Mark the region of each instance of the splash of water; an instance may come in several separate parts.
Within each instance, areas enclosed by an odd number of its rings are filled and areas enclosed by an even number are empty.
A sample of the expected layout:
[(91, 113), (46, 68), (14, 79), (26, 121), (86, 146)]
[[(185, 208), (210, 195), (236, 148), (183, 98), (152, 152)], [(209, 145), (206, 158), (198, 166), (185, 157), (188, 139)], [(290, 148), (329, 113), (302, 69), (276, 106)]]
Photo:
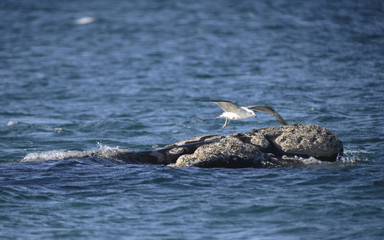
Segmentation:
[(97, 144), (98, 148), (98, 149), (94, 150), (78, 151), (72, 150), (74, 151), (62, 150), (56, 150), (44, 152), (29, 153), (20, 161), (42, 161), (57, 160), (61, 160), (73, 158), (99, 157), (106, 158), (110, 158), (119, 151), (119, 147), (112, 147), (105, 145), (102, 144), (98, 142)]

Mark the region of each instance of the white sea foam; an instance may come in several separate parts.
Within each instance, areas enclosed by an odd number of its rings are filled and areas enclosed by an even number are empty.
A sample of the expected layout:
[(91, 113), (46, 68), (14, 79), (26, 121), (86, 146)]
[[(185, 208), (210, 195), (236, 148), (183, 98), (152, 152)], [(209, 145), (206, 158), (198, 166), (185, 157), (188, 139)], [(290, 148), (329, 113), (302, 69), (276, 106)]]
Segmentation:
[(15, 125), (19, 123), (18, 121), (9, 121), (6, 125), (6, 126), (10, 126)]
[(75, 24), (82, 25), (91, 23), (95, 21), (96, 19), (92, 17), (82, 17), (80, 18), (75, 20)]
[(297, 161), (301, 163), (306, 167), (334, 167), (346, 165), (350, 165), (355, 164), (359, 162), (367, 161), (367, 160), (357, 156), (350, 156), (349, 154), (345, 154), (333, 162), (323, 161), (318, 159), (314, 157), (309, 157), (307, 158), (295, 156), (293, 157), (289, 156), (284, 156), (282, 157), (284, 160)]
[(352, 164), (360, 162), (367, 162), (369, 161), (367, 155), (370, 152), (363, 150), (346, 150), (348, 151), (344, 151), (344, 154), (339, 161), (340, 161), (344, 164)]
[(57, 160), (61, 160), (73, 158), (82, 158), (92, 156), (97, 157), (108, 158), (113, 157), (115, 153), (116, 154), (119, 149), (119, 147), (110, 147), (106, 145), (102, 145), (101, 143), (97, 143), (99, 149), (94, 150), (78, 151), (56, 150), (44, 152), (29, 153), (20, 161), (40, 161)]

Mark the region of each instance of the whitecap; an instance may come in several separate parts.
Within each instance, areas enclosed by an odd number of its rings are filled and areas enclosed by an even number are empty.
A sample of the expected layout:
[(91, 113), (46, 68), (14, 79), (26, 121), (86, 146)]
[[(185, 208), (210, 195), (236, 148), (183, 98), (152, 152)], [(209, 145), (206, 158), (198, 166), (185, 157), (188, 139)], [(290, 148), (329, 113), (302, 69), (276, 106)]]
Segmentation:
[(102, 158), (113, 158), (119, 150), (119, 147), (112, 147), (105, 145), (100, 144), (102, 143), (97, 143), (99, 149), (93, 150), (80, 151), (72, 150), (55, 150), (43, 152), (39, 152), (31, 153), (27, 154), (21, 161), (27, 162), (32, 161), (42, 161), (57, 160), (61, 160), (73, 158), (99, 157)]
[(362, 159), (358, 158), (352, 158), (349, 156), (345, 156), (345, 155), (340, 157), (335, 161), (334, 162), (326, 161), (321, 160), (314, 157), (309, 157), (289, 156), (282, 156), (282, 159), (286, 161), (292, 161), (292, 162), (296, 161), (301, 163), (301, 166), (306, 167), (312, 168), (323, 167), (335, 167), (347, 165), (352, 165), (362, 161)]
[(10, 126), (15, 125), (19, 123), (18, 121), (9, 121), (6, 125), (6, 126)]
[(79, 18), (75, 20), (75, 24), (82, 25), (91, 23), (95, 21), (96, 19), (92, 17), (82, 17), (80, 18)]

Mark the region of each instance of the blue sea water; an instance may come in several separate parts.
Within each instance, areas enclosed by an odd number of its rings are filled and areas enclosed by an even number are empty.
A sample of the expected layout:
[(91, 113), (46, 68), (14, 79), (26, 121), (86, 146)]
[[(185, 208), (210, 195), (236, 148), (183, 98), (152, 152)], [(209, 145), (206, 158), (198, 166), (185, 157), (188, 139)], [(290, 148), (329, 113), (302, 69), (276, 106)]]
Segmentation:
[[(96, 0), (92, 1), (2, 0), (0, 7), (0, 239), (384, 239), (384, 233), (384, 63), (384, 3), (380, 1), (290, 1), (286, 0), (266, 1), (216, 1)], [(344, 156), (335, 163), (322, 163), (314, 159), (302, 159), (308, 166), (301, 168), (246, 169), (205, 169), (117, 163), (107, 158), (108, 154), (121, 148), (138, 151), (156, 149), (177, 141), (204, 134), (227, 134), (280, 125), (273, 117), (260, 113), (258, 118), (231, 122), (225, 129), (221, 129), (224, 120), (214, 119), (221, 112), (217, 106), (199, 99), (227, 99), (242, 105), (269, 105), (278, 111), (289, 123), (318, 124), (333, 131), (344, 142)], [(107, 157), (101, 159), (83, 158), (86, 153), (96, 151)]]

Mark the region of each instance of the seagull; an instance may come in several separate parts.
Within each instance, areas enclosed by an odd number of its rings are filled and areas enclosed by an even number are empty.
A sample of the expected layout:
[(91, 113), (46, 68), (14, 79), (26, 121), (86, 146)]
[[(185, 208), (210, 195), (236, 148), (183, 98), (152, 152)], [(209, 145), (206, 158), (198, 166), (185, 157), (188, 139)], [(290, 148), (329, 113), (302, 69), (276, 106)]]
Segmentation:
[(267, 113), (273, 115), (278, 121), (284, 125), (287, 125), (286, 121), (273, 109), (267, 106), (261, 105), (257, 105), (245, 107), (239, 107), (233, 103), (229, 101), (223, 100), (212, 100), (208, 102), (211, 102), (216, 103), (224, 112), (219, 116), (215, 118), (225, 118), (226, 120), (222, 128), (224, 128), (229, 124), (230, 120), (235, 120), (246, 119), (252, 117), (257, 117), (253, 110), (254, 110)]

